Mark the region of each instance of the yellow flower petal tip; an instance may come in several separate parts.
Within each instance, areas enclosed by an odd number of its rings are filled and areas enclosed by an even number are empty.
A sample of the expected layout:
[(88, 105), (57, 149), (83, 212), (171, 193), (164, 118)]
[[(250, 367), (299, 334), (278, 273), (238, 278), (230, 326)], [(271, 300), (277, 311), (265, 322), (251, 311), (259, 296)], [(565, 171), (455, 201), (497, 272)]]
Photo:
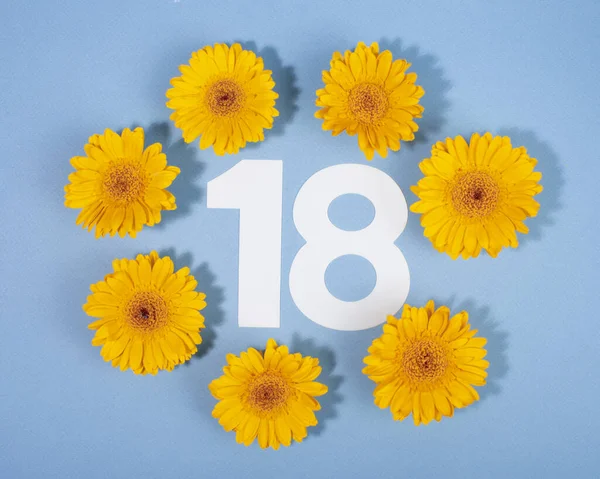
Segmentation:
[(153, 226), (161, 221), (161, 210), (176, 210), (175, 196), (166, 190), (180, 173), (180, 169), (174, 166), (168, 166), (166, 156), (162, 151), (162, 144), (156, 143), (144, 149), (144, 131), (141, 127), (134, 130), (124, 129), (121, 136), (108, 128), (103, 134), (92, 135), (84, 148), (86, 155), (73, 157), (70, 162), (76, 171), (68, 175), (69, 183), (65, 187), (65, 207), (82, 209), (75, 222), (90, 231), (94, 228), (96, 238), (107, 235), (113, 236), (118, 233), (122, 237), (129, 235), (134, 238), (144, 225)]
[(397, 152), (400, 148), (400, 141), (414, 141), (414, 134), (419, 128), (413, 119), (422, 117), (423, 107), (418, 103), (425, 90), (420, 86), (414, 85), (417, 78), (416, 73), (406, 73), (411, 64), (402, 58), (394, 60), (389, 50), (379, 53), (379, 46), (376, 42), (368, 46), (360, 41), (354, 51), (346, 51), (343, 56), (340, 52), (334, 52), (328, 71), (323, 71), (324, 88), (317, 90), (316, 106), (321, 107), (314, 116), (323, 120), (322, 130), (331, 131), (334, 136), (344, 132), (352, 136), (358, 134), (358, 145), (368, 160), (373, 159), (375, 151), (385, 159), (389, 149)]
[(175, 111), (170, 116), (176, 127), (182, 130), (184, 141), (189, 143), (200, 137), (199, 145), (202, 150), (212, 146), (216, 155), (235, 154), (249, 142), (259, 142), (264, 140), (264, 129), (270, 129), (273, 125), (273, 118), (279, 115), (274, 104), (279, 95), (273, 90), (275, 83), (272, 78), (272, 71), (264, 69), (263, 59), (250, 50), (244, 50), (238, 42), (230, 46), (218, 43), (213, 46), (207, 46), (193, 53), (188, 64), (180, 66), (181, 76), (171, 79), (172, 87), (166, 93), (168, 100), (167, 107)]
[(488, 361), (484, 360), (486, 339), (474, 336), (477, 331), (470, 328), (467, 313), (463, 311), (450, 318), (450, 309), (443, 305), (436, 309), (431, 300), (425, 307), (418, 308), (405, 305), (401, 319), (389, 316), (382, 335), (374, 340), (368, 350), (369, 355), (363, 359), (366, 366), (363, 371), (376, 385), (374, 392), (374, 403), (382, 409), (389, 408), (394, 420), (402, 420), (412, 414), (415, 425), (427, 424), (433, 420), (440, 421), (443, 416), (452, 417), (456, 408), (465, 408), (480, 398), (473, 386), (483, 386), (486, 382)]
[(170, 370), (188, 360), (197, 352), (197, 346), (203, 342), (199, 332), (204, 326), (204, 318), (199, 312), (206, 307), (205, 294), (195, 291), (197, 282), (187, 266), (175, 272), (173, 261), (167, 256), (161, 258), (153, 251), (148, 255), (138, 255), (135, 260), (117, 259), (113, 261), (113, 272), (107, 275), (104, 280), (90, 286), (92, 292), (83, 308), (88, 315), (99, 319), (87, 326), (96, 332), (92, 342), (93, 346), (102, 346), (101, 354), (105, 361), (122, 370), (131, 369), (136, 374), (155, 374), (160, 370)]
[(213, 409), (212, 414), (227, 432), (236, 431), (236, 442), (248, 446), (256, 440), (261, 448), (272, 448), (277, 450), (281, 446), (290, 446), (292, 441), (301, 442), (307, 435), (307, 427), (315, 426), (318, 422), (314, 412), (320, 410), (320, 404), (314, 397), (327, 394), (327, 386), (315, 381), (321, 372), (318, 359), (289, 352), (287, 346), (278, 346), (274, 339), (269, 339), (264, 352), (251, 348), (237, 356), (231, 354), (227, 355), (227, 364), (223, 369), (224, 375), (212, 381), (209, 386), (210, 393), (219, 401)]
[(411, 190), (420, 198), (410, 208), (412, 212), (421, 214), (421, 224), (424, 228), (424, 234), (438, 251), (446, 253), (454, 259), (477, 257), (483, 249), (494, 258), (504, 247), (518, 247), (517, 232), (525, 234), (529, 231), (523, 220), (537, 215), (540, 205), (533, 197), (542, 191), (543, 187), (539, 183), (542, 177), (541, 173), (534, 170), (537, 160), (530, 157), (524, 147), (513, 147), (509, 137), (494, 136), (489, 132), (482, 135), (474, 133), (468, 144), (461, 135), (433, 145), (431, 157), (422, 161), (419, 166), (424, 176)]

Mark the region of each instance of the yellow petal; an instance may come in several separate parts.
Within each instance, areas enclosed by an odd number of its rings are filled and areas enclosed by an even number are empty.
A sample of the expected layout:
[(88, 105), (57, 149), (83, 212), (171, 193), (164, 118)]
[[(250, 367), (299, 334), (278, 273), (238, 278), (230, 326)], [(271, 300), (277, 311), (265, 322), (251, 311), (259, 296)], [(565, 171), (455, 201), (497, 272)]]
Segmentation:
[(428, 326), (429, 319), (428, 318), (427, 312), (425, 308), (419, 308), (418, 311), (418, 315), (417, 319), (416, 326), (417, 331), (421, 332), (426, 330)]
[(414, 424), (418, 426), (421, 422), (421, 403), (420, 399), (421, 393), (418, 391), (414, 393), (413, 398), (412, 411)]
[(139, 368), (142, 364), (142, 358), (144, 350), (143, 349), (143, 344), (140, 338), (133, 338), (131, 342), (130, 354), (129, 361), (129, 365), (131, 369), (135, 369)]
[(239, 424), (244, 416), (241, 414), (242, 410), (242, 406), (240, 402), (236, 407), (232, 408), (226, 412), (220, 417), (219, 422), (226, 432), (230, 432), (234, 430)]
[(268, 420), (265, 419), (261, 419), (260, 422), (257, 435), (258, 439), (259, 446), (263, 449), (267, 448), (269, 445), (269, 427)]
[(247, 353), (251, 363), (254, 369), (258, 372), (263, 372), (265, 368), (264, 365), (264, 361), (263, 357), (257, 350), (253, 348), (249, 348)]
[(277, 435), (278, 440), (285, 446), (290, 446), (292, 437), (291, 429), (290, 428), (283, 416), (280, 416), (275, 419), (275, 431)]
[(453, 406), (452, 406), (443, 392), (439, 390), (433, 390), (432, 393), (436, 409), (440, 411), (443, 415), (451, 417), (453, 414)]
[(255, 439), (258, 433), (260, 423), (260, 419), (256, 416), (252, 415), (249, 415), (244, 429), (244, 445), (249, 446)]
[(303, 382), (295, 385), (297, 389), (306, 393), (312, 396), (320, 396), (326, 394), (328, 390), (327, 386), (323, 384), (316, 382)]
[(448, 325), (449, 311), (448, 307), (442, 306), (435, 311), (432, 315), (429, 321), (428, 327), (431, 332), (435, 335), (439, 335), (443, 334), (446, 329)]
[(421, 403), (422, 419), (425, 424), (429, 423), (430, 421), (434, 419), (435, 415), (435, 411), (434, 398), (430, 392), (421, 392)]
[(271, 447), (276, 450), (279, 449), (280, 443), (277, 437), (275, 429), (275, 424), (273, 420), (269, 420), (268, 427), (269, 425), (269, 447)]

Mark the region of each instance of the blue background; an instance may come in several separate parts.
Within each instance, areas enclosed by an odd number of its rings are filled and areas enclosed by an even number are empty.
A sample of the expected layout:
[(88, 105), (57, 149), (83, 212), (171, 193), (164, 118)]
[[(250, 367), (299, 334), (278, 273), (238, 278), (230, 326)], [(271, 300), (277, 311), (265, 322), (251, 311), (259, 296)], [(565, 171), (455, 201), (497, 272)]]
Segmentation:
[[(600, 3), (595, 2), (463, 1), (280, 1), (105, 0), (3, 1), (0, 7), (0, 120), (1, 168), (0, 477), (9, 478), (345, 477), (598, 477), (598, 259), (598, 177)], [(360, 372), (367, 347), (381, 329), (344, 333), (323, 328), (305, 318), (292, 303), (287, 282), (290, 264), (302, 241), (290, 219), (293, 200), (301, 184), (318, 169), (345, 162), (364, 162), (353, 137), (331, 138), (313, 117), (315, 94), (333, 51), (353, 48), (358, 40), (378, 41), (397, 56), (408, 58), (426, 91), (418, 139), (387, 159), (371, 162), (398, 181), (410, 204), (416, 199), (407, 188), (419, 178), (417, 165), (437, 139), (486, 130), (509, 135), (538, 159), (544, 177), (540, 216), (528, 221), (531, 231), (517, 250), (503, 251), (499, 257), (456, 262), (432, 249), (413, 213), (398, 243), (411, 269), (410, 303), (423, 304), (429, 297), (469, 311), (472, 322), (489, 340), (490, 378), (479, 403), (438, 424), (415, 428), (411, 421), (393, 422), (390, 413), (372, 405), (373, 384)], [(200, 356), (172, 372), (144, 378), (110, 368), (90, 344), (89, 320), (81, 310), (90, 285), (109, 271), (113, 257), (130, 257), (154, 248), (172, 254), (178, 266), (190, 265), (208, 295), (207, 324)], [(320, 422), (303, 444), (277, 451), (240, 447), (209, 415), (214, 404), (206, 385), (220, 373), (226, 353), (263, 345), (270, 335), (298, 350), (321, 357), (330, 391), (318, 416)], [(223, 159), (180, 141), (181, 135), (169, 122), (164, 93), (193, 50), (214, 42), (239, 40), (260, 53), (275, 74), (281, 115), (265, 142)], [(63, 188), (70, 170), (69, 157), (80, 154), (91, 133), (141, 125), (152, 140), (164, 142), (170, 162), (183, 168), (172, 188), (180, 209), (165, 213), (161, 225), (145, 229), (136, 239), (97, 239), (75, 225), (76, 211), (63, 207)], [(206, 209), (206, 183), (244, 158), (284, 159), (282, 327), (277, 330), (237, 328), (237, 211)], [(339, 260), (327, 274), (332, 289), (346, 298), (367, 294), (375, 278), (368, 265)], [(369, 202), (339, 199), (330, 211), (340, 226), (369, 218)]]

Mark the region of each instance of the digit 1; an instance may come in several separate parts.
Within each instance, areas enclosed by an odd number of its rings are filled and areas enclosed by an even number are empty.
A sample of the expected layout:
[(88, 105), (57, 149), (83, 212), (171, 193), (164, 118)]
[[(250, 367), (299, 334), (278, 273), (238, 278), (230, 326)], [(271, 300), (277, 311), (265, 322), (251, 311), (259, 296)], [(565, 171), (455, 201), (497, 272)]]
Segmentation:
[(281, 241), (282, 219), (282, 192), (283, 162), (279, 160), (242, 160), (229, 170), (209, 182), (207, 186), (207, 208), (240, 209), (238, 307), (238, 323), (240, 327), (280, 327)]

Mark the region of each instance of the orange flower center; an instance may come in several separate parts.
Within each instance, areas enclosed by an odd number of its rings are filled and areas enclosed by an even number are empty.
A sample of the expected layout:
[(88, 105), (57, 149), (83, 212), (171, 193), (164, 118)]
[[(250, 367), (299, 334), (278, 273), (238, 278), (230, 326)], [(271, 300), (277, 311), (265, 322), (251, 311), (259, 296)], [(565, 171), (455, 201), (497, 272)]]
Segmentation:
[(487, 216), (494, 212), (498, 203), (500, 194), (500, 189), (497, 183), (492, 176), (485, 172), (479, 171), (472, 171), (464, 174), (458, 177), (451, 188), (451, 200), (454, 207), (460, 214), (469, 218), (482, 218)]
[(103, 189), (106, 195), (112, 200), (117, 202), (130, 203), (139, 198), (145, 190), (146, 184), (144, 176), (140, 167), (132, 164), (123, 164), (121, 163), (112, 165), (105, 174), (103, 180)]
[(247, 403), (259, 412), (268, 413), (285, 405), (291, 393), (291, 388), (288, 382), (282, 376), (275, 372), (271, 371), (266, 371), (252, 379), (248, 387)]
[(415, 382), (423, 382), (434, 381), (443, 376), (448, 366), (448, 359), (445, 351), (441, 345), (430, 339), (420, 339), (414, 341), (407, 346), (402, 353), (400, 361), (401, 368), (408, 378)]
[(125, 311), (127, 322), (134, 328), (146, 332), (154, 331), (163, 327), (167, 324), (169, 316), (169, 311), (167, 303), (161, 295), (154, 291), (137, 291), (131, 298), (125, 306)]
[(244, 91), (240, 84), (230, 79), (222, 79), (212, 84), (207, 90), (205, 100), (208, 108), (211, 113), (216, 116), (222, 116), (226, 117), (233, 116), (239, 112), (244, 107), (246, 96)]
[(372, 124), (376, 123), (384, 117), (388, 110), (389, 104), (388, 97), (383, 88), (377, 85), (369, 83), (361, 83), (352, 88), (350, 91), (348, 99), (349, 108), (351, 112), (357, 120), (363, 123)]

